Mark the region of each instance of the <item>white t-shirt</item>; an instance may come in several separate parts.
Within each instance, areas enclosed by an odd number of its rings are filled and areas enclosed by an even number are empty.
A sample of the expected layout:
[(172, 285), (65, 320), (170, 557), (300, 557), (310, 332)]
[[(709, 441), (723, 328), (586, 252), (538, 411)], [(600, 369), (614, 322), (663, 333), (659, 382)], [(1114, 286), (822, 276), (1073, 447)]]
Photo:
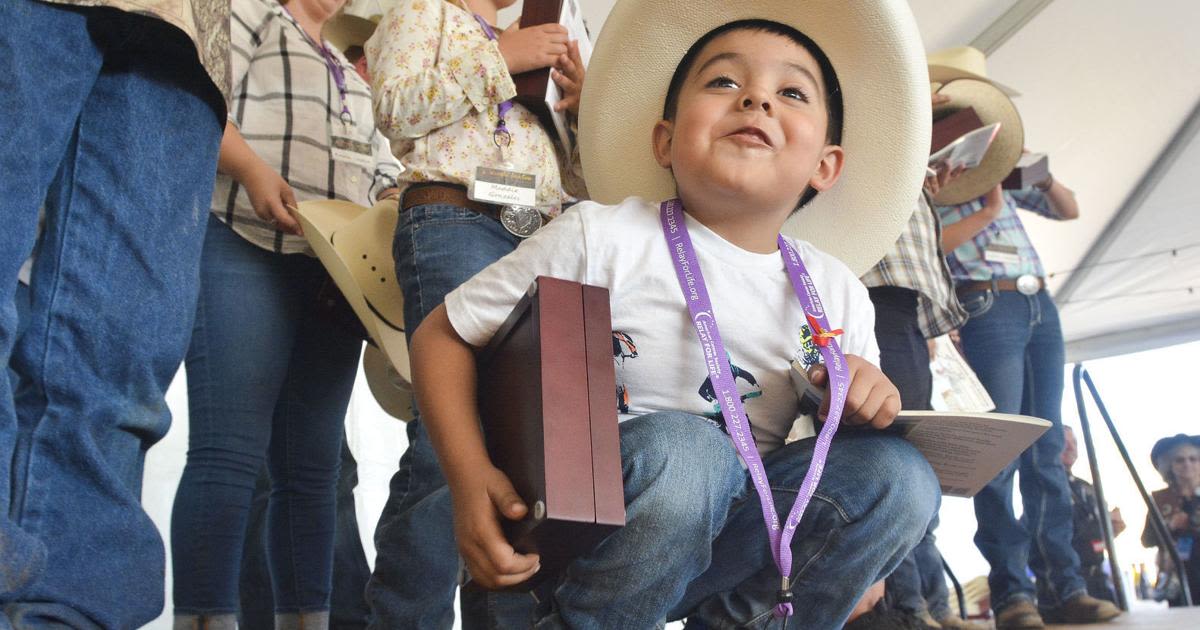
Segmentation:
[[(448, 317), (462, 339), (479, 348), (486, 345), (537, 276), (549, 276), (608, 288), (610, 292), (617, 385), (616, 397), (621, 421), (656, 411), (681, 411), (721, 421), (698, 341), (661, 228), (658, 205), (633, 196), (615, 207), (586, 202), (576, 205), (446, 297)], [(789, 376), (790, 362), (796, 358), (808, 365), (820, 360), (810, 337), (806, 345), (801, 339), (808, 327), (779, 252), (763, 255), (738, 248), (685, 214), (687, 225), (713, 304), (713, 309), (759, 449), (763, 454), (782, 445), (798, 415), (798, 401)], [(843, 263), (803, 241), (791, 240), (815, 281), (832, 327), (844, 329), (841, 349), (878, 365), (879, 352), (874, 335), (874, 310), (865, 287)], [(797, 433), (803, 437), (814, 433), (810, 422)]]

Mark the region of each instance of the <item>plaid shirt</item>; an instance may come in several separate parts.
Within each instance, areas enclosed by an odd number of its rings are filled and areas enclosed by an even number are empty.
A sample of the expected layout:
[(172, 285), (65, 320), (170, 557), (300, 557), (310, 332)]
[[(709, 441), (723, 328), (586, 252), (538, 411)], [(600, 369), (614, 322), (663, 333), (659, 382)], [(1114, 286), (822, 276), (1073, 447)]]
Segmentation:
[[(1045, 194), (1033, 188), (1017, 191), (1005, 190), (1003, 194), (1004, 204), (999, 216), (982, 231), (950, 253), (947, 258), (954, 282), (987, 281), (994, 279), (1014, 279), (1027, 274), (1043, 277), (1045, 273), (1039, 257), (1026, 232), (1016, 211), (1018, 207), (1026, 209), (1048, 218), (1059, 219)], [(961, 205), (938, 207), (937, 211), (944, 226), (951, 225), (976, 212), (985, 205), (981, 198)], [(1018, 263), (988, 261), (984, 255), (989, 245), (998, 245), (1016, 248), (1019, 259)]]
[(895, 286), (918, 292), (918, 323), (925, 338), (937, 337), (958, 327), (966, 320), (966, 315), (952, 289), (950, 274), (940, 248), (941, 230), (939, 222), (926, 195), (922, 193), (906, 228), (891, 251), (860, 279), (868, 287)]
[[(298, 202), (316, 199), (341, 199), (369, 207), (382, 190), (395, 186), (401, 167), (391, 153), (386, 139), (375, 129), (369, 88), (342, 54), (327, 42), (322, 42), (341, 63), (348, 91), (346, 104), (352, 117), (350, 123), (342, 123), (339, 89), (322, 55), (315, 49), (294, 19), (274, 0), (232, 0), (231, 54), (234, 89), (229, 117), (254, 152), (289, 183)], [(248, 241), (277, 253), (312, 253), (304, 237), (285, 234), (256, 216), (244, 187), (227, 175), (218, 173), (212, 199), (212, 213)], [(336, 159), (331, 145), (334, 137), (347, 137), (362, 147), (369, 147), (368, 166)]]

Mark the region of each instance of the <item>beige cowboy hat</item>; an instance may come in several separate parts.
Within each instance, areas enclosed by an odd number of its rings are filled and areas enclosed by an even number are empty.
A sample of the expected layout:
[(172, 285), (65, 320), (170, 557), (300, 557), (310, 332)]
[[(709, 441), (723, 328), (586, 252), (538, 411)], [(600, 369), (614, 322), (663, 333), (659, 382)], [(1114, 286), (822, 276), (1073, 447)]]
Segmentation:
[(298, 203), (296, 213), (308, 242), (366, 329), (372, 347), (364, 355), (364, 369), (371, 391), (382, 408), (391, 415), (405, 421), (413, 419), (413, 399), (407, 342), (404, 327), (403, 296), (395, 275), (391, 244), (398, 217), (398, 201), (394, 198), (377, 203), (372, 209), (341, 200), (315, 200)]
[(975, 79), (956, 79), (944, 84), (935, 84), (931, 86), (934, 93), (950, 96), (949, 102), (934, 109), (933, 114), (934, 121), (967, 107), (972, 107), (984, 125), (1000, 122), (1000, 128), (979, 165), (966, 171), (940, 190), (934, 197), (935, 204), (946, 206), (961, 204), (984, 195), (1007, 177), (1015, 167), (1021, 156), (1024, 145), (1024, 133), (1022, 121), (1014, 104), (1004, 92), (988, 81)]
[(679, 62), (694, 42), (719, 26), (738, 20), (763, 19), (791, 26), (812, 39), (831, 61), (843, 91), (845, 164), (839, 181), (790, 218), (783, 232), (805, 240), (843, 260), (857, 275), (869, 270), (894, 245), (910, 217), (926, 171), (930, 138), (930, 105), (924, 48), (913, 16), (905, 0), (744, 0), (736, 3), (725, 0), (618, 0), (597, 39), (581, 101), (579, 137), (584, 175), (592, 198), (603, 203), (614, 203), (633, 195), (656, 201), (677, 196), (671, 174), (656, 163), (651, 152), (651, 131), (661, 116), (667, 87)]
[(345, 12), (341, 12), (326, 22), (322, 31), (322, 37), (334, 46), (344, 54), (348, 48), (355, 46), (363, 46), (373, 33), (382, 16), (376, 15), (369, 19)]
[(986, 55), (981, 51), (971, 46), (958, 46), (937, 51), (929, 54), (927, 60), (931, 83), (943, 84), (958, 79), (972, 79), (986, 81), (997, 87), (1009, 97), (1021, 96), (1018, 91), (987, 76), (986, 67)]

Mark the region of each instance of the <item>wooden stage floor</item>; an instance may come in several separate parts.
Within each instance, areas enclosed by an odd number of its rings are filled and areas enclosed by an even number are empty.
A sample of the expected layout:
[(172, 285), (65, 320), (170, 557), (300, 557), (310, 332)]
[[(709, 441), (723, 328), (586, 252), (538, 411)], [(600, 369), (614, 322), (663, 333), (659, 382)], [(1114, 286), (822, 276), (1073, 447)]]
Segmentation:
[(1046, 629), (1061, 630), (1098, 630), (1110, 628), (1136, 628), (1142, 630), (1200, 630), (1200, 607), (1170, 609), (1163, 605), (1147, 604), (1140, 602), (1134, 602), (1131, 611), (1105, 624), (1083, 625), (1048, 625)]

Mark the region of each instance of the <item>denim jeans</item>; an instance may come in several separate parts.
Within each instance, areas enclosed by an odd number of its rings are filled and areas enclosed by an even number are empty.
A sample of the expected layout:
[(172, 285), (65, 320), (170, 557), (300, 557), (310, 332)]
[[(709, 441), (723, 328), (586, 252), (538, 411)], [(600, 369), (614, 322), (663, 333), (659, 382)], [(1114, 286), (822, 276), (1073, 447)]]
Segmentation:
[[(453, 533), (452, 510), (445, 491), (446, 483), (431, 443), (419, 417), (406, 425), (409, 445), (390, 484), (390, 493), (375, 531), (376, 565), (366, 592), (373, 614), (371, 628), (440, 629), (452, 627), (454, 594), (459, 581), (460, 565)], [(397, 275), (405, 297), (405, 327), (413, 332), (422, 320), (444, 300), (445, 295), (493, 262), (514, 250), (520, 241), (495, 220), (468, 209), (431, 203), (400, 212), (393, 245)], [(464, 612), (464, 629), (507, 626), (508, 614), (527, 625), (533, 600), (525, 595), (484, 593), (467, 589), (462, 594), (464, 610), (490, 614), (491, 619), (479, 619)]]
[[(220, 95), (198, 63), (193, 45), (180, 31), (159, 20), (109, 9), (70, 7), (27, 0), (8, 0), (0, 4), (0, 157), (4, 188), (0, 207), (0, 365), (12, 365), (24, 385), (15, 397), (7, 370), (0, 370), (0, 624), (21, 627), (61, 624), (77, 627), (138, 627), (157, 617), (163, 606), (164, 554), (160, 535), (140, 504), (144, 454), (167, 430), (171, 419), (163, 397), (186, 349), (196, 292), (196, 272), (223, 124)], [(46, 210), (44, 238), (32, 275), (32, 299), (26, 332), (17, 340), (14, 298), (18, 270), (33, 248), (41, 206)]]
[[(19, 339), (26, 327), (28, 322), (30, 306), (30, 290), (28, 286), (18, 282), (15, 290), (14, 299), (16, 314), (15, 338)], [(14, 391), (18, 388), (19, 376), (10, 366), (8, 373), (11, 385)]]
[(362, 341), (352, 333), (327, 323), (314, 308), (326, 274), (318, 259), (301, 254), (281, 255), (256, 247), (210, 215), (201, 265), (201, 286), (191, 344), (185, 363), (188, 382), (189, 442), (187, 461), (176, 496), (171, 527), (176, 614), (207, 615), (234, 613), (238, 608), (238, 581), (248, 513), (256, 481), (265, 461), (272, 481), (267, 521), (267, 547), (276, 613), (328, 611), (335, 525), (335, 495), (346, 410), (355, 379)]
[[(331, 630), (357, 630), (367, 627), (370, 614), (364, 595), (365, 587), (370, 575), (370, 568), (362, 546), (355, 508), (354, 489), (358, 484), (357, 463), (343, 436), (336, 496), (336, 515), (329, 626)], [(239, 583), (240, 605), (239, 628), (243, 630), (272, 630), (275, 626), (275, 609), (267, 553), (267, 514), (270, 492), (270, 476), (265, 467), (257, 479), (248, 522)]]
[[(1057, 309), (1045, 290), (1031, 297), (1013, 291), (988, 291), (965, 294), (962, 301), (971, 318), (960, 331), (965, 357), (993, 399), (999, 412), (1025, 414), (1049, 420), (1053, 427), (977, 494), (974, 501), (977, 522), (976, 544), (990, 565), (989, 583), (993, 609), (1000, 610), (1017, 600), (1035, 600), (1035, 588), (1026, 571), (1027, 563), (1049, 583), (1039, 606), (1051, 608), (1086, 590), (1080, 571), (1080, 561), (1072, 546), (1072, 517), (1070, 491), (1060, 455), (1064, 443), (1060, 416), (1065, 356)], [(1029, 525), (1019, 523), (1013, 509), (1012, 495), (1013, 475), (1019, 469), (1024, 513)]]
[(916, 614), (926, 612), (936, 620), (957, 615), (951, 611), (942, 555), (936, 545), (934, 533), (940, 521), (936, 513), (926, 532), (917, 545), (886, 580), (886, 595), (890, 606)]
[[(628, 522), (590, 553), (574, 561), (542, 609), (536, 628), (608, 629), (661, 627), (665, 620), (687, 618), (689, 628), (763, 628), (780, 623), (772, 615), (781, 579), (773, 562), (757, 496), (728, 436), (698, 417), (676, 412), (659, 412), (630, 420), (619, 425)], [(848, 431), (834, 439), (825, 472), (793, 539), (792, 590), (795, 600), (795, 628), (839, 629), (863, 592), (895, 567), (921, 537), (940, 500), (936, 479), (926, 460), (912, 446), (898, 437), (868, 431)], [(764, 458), (777, 509), (784, 516), (790, 509), (811, 459), (815, 438), (784, 445)]]

